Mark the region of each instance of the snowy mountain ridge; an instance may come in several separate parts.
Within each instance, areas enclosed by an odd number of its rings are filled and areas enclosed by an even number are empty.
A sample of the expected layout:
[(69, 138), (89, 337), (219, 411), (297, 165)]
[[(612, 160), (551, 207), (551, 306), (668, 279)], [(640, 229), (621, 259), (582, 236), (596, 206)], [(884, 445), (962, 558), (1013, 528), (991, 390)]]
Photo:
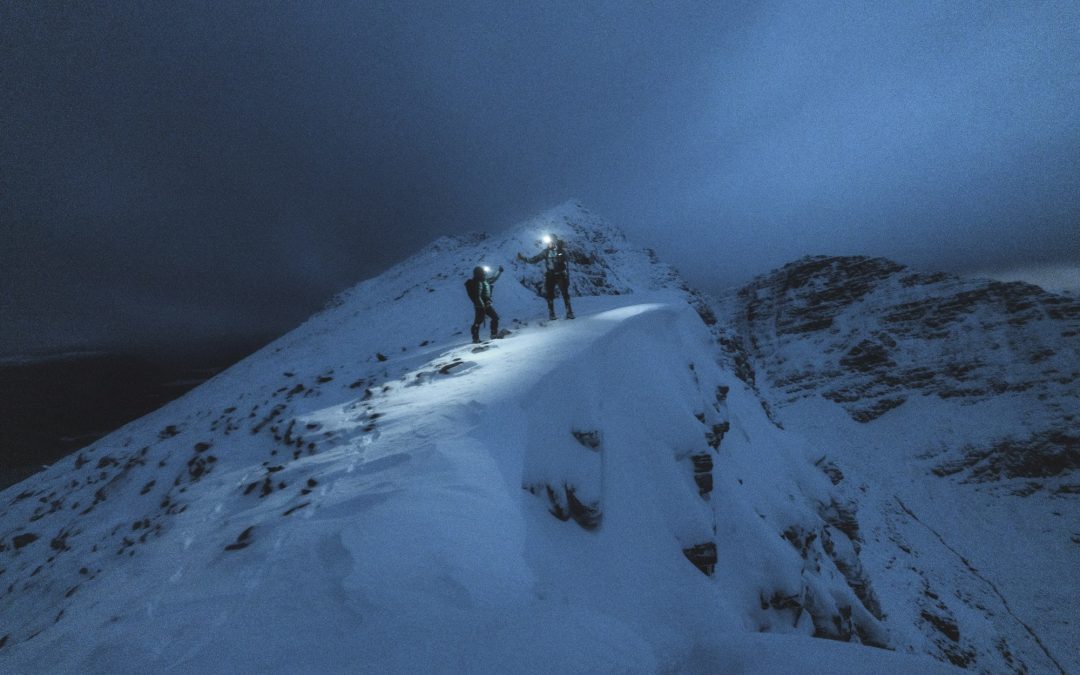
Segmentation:
[[(926, 590), (890, 574), (876, 536), (877, 510), (864, 523), (857, 495), (816, 446), (769, 420), (768, 409), (735, 371), (748, 363), (725, 326), (672, 269), (573, 202), (498, 235), (442, 238), (382, 275), (351, 288), (297, 329), (184, 396), (0, 494), (0, 670), (19, 672), (269, 671), (389, 672), (708, 672), (843, 671), (948, 672), (950, 667), (919, 654), (994, 670), (1007, 662), (1042, 664), (1029, 636), (991, 619), (916, 605)], [(565, 237), (572, 255), (576, 321), (542, 322), (541, 270), (514, 260), (516, 251), (534, 253), (546, 231)], [(467, 342), (471, 308), (460, 284), (475, 264), (501, 265), (507, 270), (495, 287), (495, 303), (512, 337), (476, 347)], [(969, 591), (971, 572), (951, 562), (945, 570), (922, 570), (929, 592)], [(935, 545), (903, 529), (904, 545), (937, 561)], [(937, 642), (951, 620), (966, 642), (951, 653)], [(803, 638), (810, 635), (891, 648), (901, 653)], [(991, 612), (1001, 603), (978, 588), (970, 591)], [(927, 621), (946, 625), (935, 634), (921, 631)]]

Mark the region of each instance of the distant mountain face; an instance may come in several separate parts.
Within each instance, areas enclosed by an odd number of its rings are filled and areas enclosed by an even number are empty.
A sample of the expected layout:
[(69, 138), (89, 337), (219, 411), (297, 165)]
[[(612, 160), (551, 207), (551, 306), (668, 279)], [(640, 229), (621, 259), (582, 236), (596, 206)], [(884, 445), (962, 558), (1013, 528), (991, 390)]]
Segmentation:
[(941, 273), (919, 274), (886, 259), (858, 257), (804, 258), (753, 281), (728, 300), (728, 314), (780, 405), (817, 395), (840, 405), (857, 422), (869, 422), (919, 396), (967, 405), (1006, 395), (1030, 410), (1022, 425), (986, 447), (971, 448), (965, 457), (951, 459), (938, 469), (944, 473), (964, 472), (974, 480), (1054, 476), (1080, 468), (1080, 300), (1050, 293), (1030, 284), (964, 279)]
[[(728, 360), (744, 364), (738, 371), (761, 395), (778, 423), (807, 441), (836, 472), (838, 487), (857, 505), (868, 576), (883, 597), (904, 588), (921, 590), (900, 602), (883, 600), (893, 630), (927, 637), (930, 652), (959, 666), (992, 670), (1070, 672), (1080, 667), (1073, 638), (1080, 613), (1080, 475), (1080, 306), (1075, 297), (1051, 294), (1029, 284), (963, 279), (945, 274), (923, 274), (878, 257), (815, 257), (799, 260), (754, 280), (715, 303)], [(1003, 647), (1002, 636), (1009, 635), (1025, 648)]]

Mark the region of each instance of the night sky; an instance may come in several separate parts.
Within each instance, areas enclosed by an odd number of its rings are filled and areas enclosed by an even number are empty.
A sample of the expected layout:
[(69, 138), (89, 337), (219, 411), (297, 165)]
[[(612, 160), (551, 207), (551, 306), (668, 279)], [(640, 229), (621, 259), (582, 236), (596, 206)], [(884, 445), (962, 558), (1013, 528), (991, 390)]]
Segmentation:
[(0, 17), (0, 355), (69, 348), (172, 350), (196, 344), (284, 332), (320, 307), (332, 294), (393, 264), (442, 233), (500, 229), (569, 198), (578, 198), (683, 271), (691, 283), (714, 291), (806, 254), (880, 254), (923, 269), (1031, 274), (1080, 269), (1080, 2), (701, 2), (355, 2), (247, 3), (233, 2), (3, 2)]

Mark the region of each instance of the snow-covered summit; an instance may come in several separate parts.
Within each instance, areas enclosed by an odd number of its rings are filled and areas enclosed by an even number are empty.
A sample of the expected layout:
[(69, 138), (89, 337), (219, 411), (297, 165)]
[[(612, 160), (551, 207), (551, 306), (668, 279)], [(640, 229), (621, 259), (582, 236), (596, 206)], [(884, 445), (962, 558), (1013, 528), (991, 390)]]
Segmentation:
[[(832, 485), (830, 467), (811, 463), (805, 444), (770, 422), (756, 394), (724, 366), (704, 319), (712, 318), (671, 269), (575, 204), (567, 204), (500, 235), (442, 238), (386, 273), (352, 288), (299, 328), (186, 395), (0, 494), (0, 670), (7, 672), (198, 672), (679, 671), (799, 667), (814, 673), (844, 670), (945, 671), (935, 662), (867, 648), (788, 638), (766, 643), (752, 633), (795, 633), (911, 650), (893, 639), (860, 556), (860, 530), (852, 502)], [(575, 321), (538, 321), (547, 311), (535, 291), (540, 272), (513, 259), (516, 252), (534, 253), (545, 231), (565, 237), (574, 258)], [(494, 298), (512, 337), (474, 348), (466, 334), (472, 312), (461, 282), (476, 263), (507, 267)]]

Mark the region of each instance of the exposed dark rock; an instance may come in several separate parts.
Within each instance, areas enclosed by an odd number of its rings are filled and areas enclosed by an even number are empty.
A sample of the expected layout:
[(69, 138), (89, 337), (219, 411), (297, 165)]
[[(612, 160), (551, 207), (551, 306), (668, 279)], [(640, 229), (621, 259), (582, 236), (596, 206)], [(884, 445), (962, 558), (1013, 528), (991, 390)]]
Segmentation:
[(686, 288), (689, 298), (688, 302), (698, 315), (706, 326), (713, 326), (718, 323), (718, 319), (706, 300), (702, 297), (700, 293)]
[(828, 476), (833, 485), (837, 485), (844, 480), (844, 474), (836, 465), (822, 457), (814, 464), (819, 468)]
[(718, 450), (725, 435), (730, 429), (730, 423), (726, 421), (721, 423), (712, 425), (711, 430), (705, 433), (706, 440), (708, 445), (715, 450)]
[(50, 541), (50, 548), (55, 551), (62, 552), (71, 550), (71, 547), (67, 543), (68, 534), (66, 532), (62, 532)]
[(965, 482), (984, 482), (1012, 478), (1044, 478), (1057, 476), (1080, 468), (1080, 436), (1054, 431), (1047, 431), (1023, 440), (1003, 439), (988, 448), (968, 448), (961, 458), (940, 463), (931, 470), (937, 476), (948, 476), (967, 471)]
[(165, 439), (170, 438), (179, 434), (179, 431), (176, 425), (167, 425), (163, 430), (159, 432), (159, 439)]
[(285, 410), (286, 406), (283, 404), (278, 404), (258, 423), (252, 427), (251, 434), (258, 434), (264, 427), (272, 422)]
[(568, 521), (572, 519), (584, 529), (589, 530), (595, 529), (600, 525), (602, 518), (602, 510), (599, 502), (584, 502), (577, 495), (577, 489), (572, 485), (564, 484), (556, 488), (549, 484), (542, 485), (526, 485), (522, 487), (533, 494), (539, 494), (541, 489), (549, 501), (549, 512), (558, 519), (562, 521)]
[(791, 609), (798, 610), (802, 610), (803, 606), (799, 594), (791, 595), (784, 595), (779, 591), (775, 591), (766, 599), (763, 595), (761, 599), (761, 605), (762, 609), (766, 609), (770, 608), (780, 610), (787, 610)]
[(798, 551), (803, 559), (807, 558), (811, 546), (818, 536), (817, 531), (804, 531), (804, 529), (798, 526), (790, 526), (782, 532), (782, 537), (788, 541)]
[(856, 508), (854, 503), (837, 501), (834, 497), (828, 505), (822, 505), (818, 512), (824, 521), (839, 530), (854, 542), (859, 542), (859, 526), (856, 515)]
[(714, 542), (705, 542), (683, 549), (683, 553), (692, 564), (693, 564), (707, 576), (712, 576), (715, 570), (715, 566), (718, 559), (716, 546)]
[(694, 478), (699, 490), (699, 494), (703, 496), (708, 495), (713, 490), (713, 477), (712, 473), (713, 465), (713, 460), (711, 455), (707, 453), (693, 455), (689, 458), (693, 461), (694, 471)]
[(568, 507), (569, 516), (583, 528), (587, 530), (594, 530), (600, 525), (602, 517), (599, 502), (591, 502), (587, 503), (583, 502), (577, 497), (575, 487), (567, 485), (565, 489), (566, 498)]
[(187, 464), (188, 477), (191, 482), (199, 480), (210, 471), (212, 462), (202, 456), (194, 456)]
[(23, 534), (15, 535), (12, 539), (12, 543), (15, 549), (18, 550), (36, 541), (39, 537), (36, 533), (28, 532)]
[(572, 430), (572, 434), (577, 441), (583, 446), (593, 450), (597, 450), (600, 448), (602, 441), (601, 435), (599, 431), (590, 431)]
[(568, 508), (565, 507), (559, 493), (550, 485), (544, 485), (545, 491), (550, 503), (550, 507), (549, 511), (558, 519), (565, 522), (569, 520), (570, 516)]
[(250, 526), (241, 532), (234, 543), (229, 544), (224, 547), (224, 551), (233, 551), (245, 548), (252, 543), (251, 535), (255, 526)]
[(951, 617), (934, 614), (924, 609), (920, 615), (922, 619), (928, 622), (938, 631), (944, 635), (953, 642), (959, 642), (960, 638), (960, 632), (955, 620)]
[(306, 507), (310, 505), (311, 501), (305, 501), (287, 510), (281, 515), (288, 516), (297, 511)]
[[(880, 341), (863, 340), (849, 350), (839, 361), (840, 365), (852, 370), (870, 372), (885, 367), (892, 368), (897, 365), (889, 356), (888, 347)], [(892, 340), (892, 346), (895, 347), (896, 342)]]

